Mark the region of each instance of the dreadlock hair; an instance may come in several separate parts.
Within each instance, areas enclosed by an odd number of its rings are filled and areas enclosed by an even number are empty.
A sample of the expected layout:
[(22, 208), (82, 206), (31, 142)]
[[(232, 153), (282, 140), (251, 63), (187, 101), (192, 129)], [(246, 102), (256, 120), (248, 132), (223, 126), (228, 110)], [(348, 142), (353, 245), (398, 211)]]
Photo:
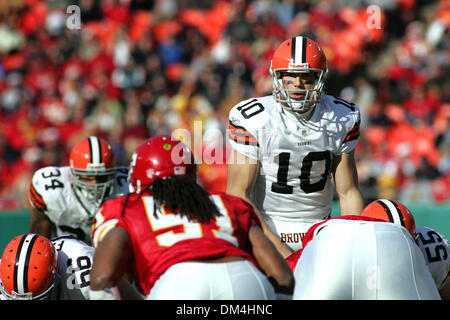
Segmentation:
[(163, 205), (169, 210), (187, 218), (190, 222), (196, 220), (201, 223), (207, 223), (212, 219), (221, 215), (216, 206), (211, 200), (208, 193), (193, 179), (187, 176), (174, 176), (170, 175), (164, 179), (158, 178), (151, 184), (151, 192), (154, 199), (154, 213), (156, 217), (157, 210), (160, 210), (161, 205)]

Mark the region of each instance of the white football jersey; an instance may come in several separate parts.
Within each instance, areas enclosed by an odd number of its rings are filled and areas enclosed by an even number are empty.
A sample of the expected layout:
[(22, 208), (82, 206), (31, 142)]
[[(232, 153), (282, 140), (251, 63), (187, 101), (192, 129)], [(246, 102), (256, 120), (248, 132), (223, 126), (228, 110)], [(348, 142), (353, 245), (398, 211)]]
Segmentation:
[(450, 256), (449, 258), (450, 251), (448, 242), (442, 234), (430, 228), (422, 226), (416, 226), (416, 241), (423, 254), (438, 289), (441, 289), (448, 277), (450, 269)]
[(323, 219), (328, 217), (331, 211), (333, 192), (331, 177), (333, 157), (351, 152), (355, 148), (359, 138), (360, 111), (357, 106), (340, 98), (325, 95), (320, 103), (316, 105), (309, 120), (294, 119), (270, 96), (248, 99), (234, 106), (229, 114), (229, 123), (228, 138), (232, 147), (240, 153), (261, 163), (261, 168), (250, 198), (264, 217), (290, 220), (307, 219)]
[[(73, 189), (69, 177), (70, 167), (65, 167), (48, 167), (42, 168), (36, 171), (33, 176), (29, 194), (29, 202), (35, 208), (45, 213), (49, 219), (53, 222), (56, 227), (56, 236), (68, 235), (72, 235), (90, 244), (90, 237), (92, 221), (95, 215), (88, 214), (95, 206), (82, 202)], [(118, 167), (112, 192), (110, 198), (116, 197), (128, 193), (128, 185), (127, 181), (128, 167)]]
[[(90, 281), (89, 274), (92, 267), (95, 249), (82, 241), (70, 236), (63, 236), (50, 240), (54, 245), (57, 252), (58, 266), (57, 280), (54, 288), (48, 297), (49, 300), (89, 300), (89, 287)], [(8, 300), (7, 297), (0, 293), (0, 300)]]
[(50, 299), (55, 300), (89, 300), (89, 289), (90, 279), (89, 274), (93, 264), (95, 249), (82, 241), (70, 236), (63, 236), (51, 240), (57, 250), (58, 260), (58, 283), (51, 295)]

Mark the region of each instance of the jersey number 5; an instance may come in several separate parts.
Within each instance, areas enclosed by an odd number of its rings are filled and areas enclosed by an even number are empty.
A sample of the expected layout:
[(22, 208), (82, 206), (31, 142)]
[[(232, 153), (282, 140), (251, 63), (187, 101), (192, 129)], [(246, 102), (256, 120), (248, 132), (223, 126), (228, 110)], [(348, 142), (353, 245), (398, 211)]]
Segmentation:
[[(331, 151), (322, 151), (320, 152), (310, 152), (303, 158), (301, 170), (301, 175), (299, 176), (300, 182), (300, 187), (306, 194), (323, 190), (327, 181), (331, 168)], [(290, 153), (286, 152), (282, 152), (277, 156), (279, 164), (277, 175), (277, 182), (272, 183), (271, 190), (273, 192), (283, 194), (293, 194), (293, 186), (289, 186), (287, 183), (288, 179), (288, 173), (289, 167)], [(321, 179), (315, 183), (311, 183), (310, 175), (313, 163), (318, 161), (325, 161), (325, 167), (324, 171), (321, 175)]]

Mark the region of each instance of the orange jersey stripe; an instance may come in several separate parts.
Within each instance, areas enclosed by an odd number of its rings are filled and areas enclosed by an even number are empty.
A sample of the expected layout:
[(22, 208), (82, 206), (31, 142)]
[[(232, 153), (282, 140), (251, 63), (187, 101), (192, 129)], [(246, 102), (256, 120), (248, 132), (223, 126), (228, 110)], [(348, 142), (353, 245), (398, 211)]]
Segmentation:
[(236, 134), (233, 130), (229, 129), (229, 133), (230, 135), (233, 139), (249, 141), (256, 143), (257, 143), (257, 140), (253, 137), (252, 136)]
[(259, 146), (258, 141), (257, 143), (256, 139), (248, 137), (248, 136), (243, 137), (239, 136), (233, 134), (231, 130), (227, 130), (229, 135), (235, 142), (247, 145), (250, 145)]
[(42, 196), (39, 195), (32, 184), (31, 184), (29, 192), (30, 198), (37, 209), (46, 210), (47, 208), (47, 207), (44, 200), (43, 200)]
[(236, 142), (248, 145), (254, 145), (259, 146), (259, 144), (256, 138), (248, 131), (243, 127), (241, 127), (234, 125), (230, 120), (228, 131), (229, 136)]
[(358, 121), (355, 125), (348, 133), (345, 139), (343, 140), (346, 142), (354, 140), (358, 138), (360, 133), (359, 129), (360, 127), (360, 121)]
[(237, 127), (231, 124), (229, 126), (229, 130), (231, 130), (235, 133), (240, 135), (244, 135), (251, 136), (253, 135), (248, 131), (241, 127)]

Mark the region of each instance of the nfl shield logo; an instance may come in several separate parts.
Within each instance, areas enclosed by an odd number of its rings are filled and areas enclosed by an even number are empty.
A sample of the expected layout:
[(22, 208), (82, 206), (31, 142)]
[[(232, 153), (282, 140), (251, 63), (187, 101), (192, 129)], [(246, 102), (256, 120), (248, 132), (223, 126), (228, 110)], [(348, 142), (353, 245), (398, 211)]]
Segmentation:
[(185, 175), (186, 173), (186, 168), (184, 167), (174, 167), (174, 174), (177, 175)]
[(153, 178), (154, 174), (154, 170), (152, 169), (148, 169), (146, 172), (148, 178), (151, 179)]

